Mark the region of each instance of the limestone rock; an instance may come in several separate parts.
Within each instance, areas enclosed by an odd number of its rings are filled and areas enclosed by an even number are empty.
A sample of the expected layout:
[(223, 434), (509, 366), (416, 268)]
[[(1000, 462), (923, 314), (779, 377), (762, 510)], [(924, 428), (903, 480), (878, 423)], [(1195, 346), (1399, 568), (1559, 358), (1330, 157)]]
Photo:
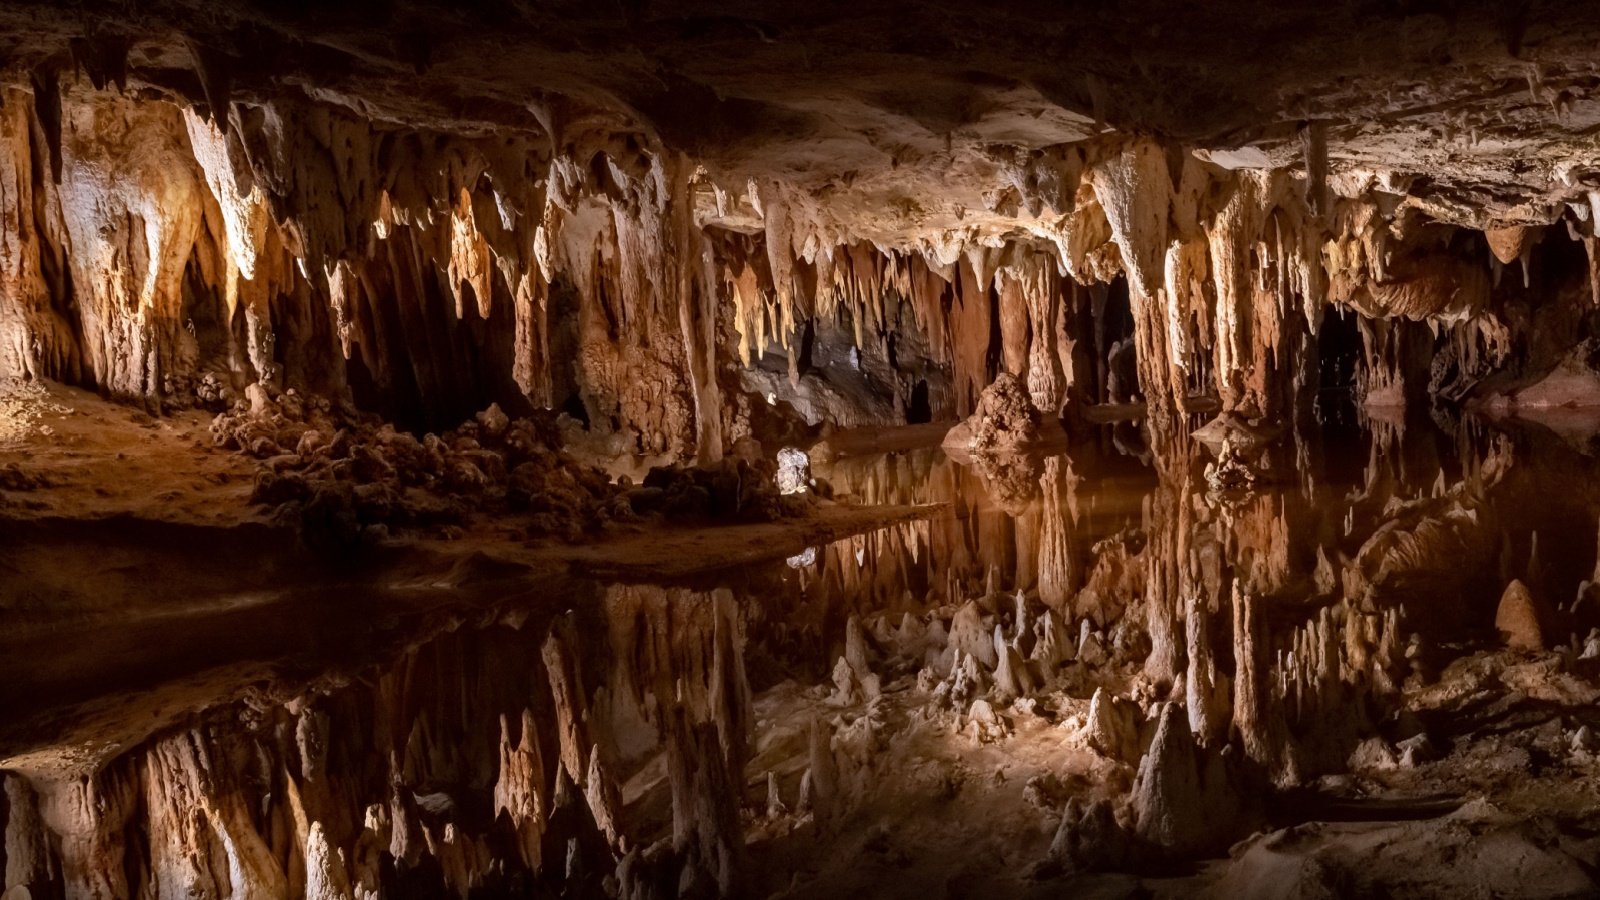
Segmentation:
[(1518, 261), (1543, 235), (1542, 229), (1526, 226), (1514, 226), (1486, 229), (1482, 232), (1494, 256), (1500, 263), (1509, 265)]
[(1214, 492), (1247, 491), (1256, 485), (1261, 476), (1249, 462), (1245, 453), (1234, 444), (1231, 437), (1225, 437), (1217, 453), (1217, 459), (1205, 467), (1205, 480)]
[(1081, 621), (1079, 638), (1075, 656), (1077, 661), (1084, 665), (1093, 667), (1103, 665), (1109, 660), (1102, 635), (1097, 631), (1092, 630), (1090, 622), (1087, 618)]
[(1519, 580), (1513, 580), (1503, 592), (1495, 617), (1495, 626), (1510, 649), (1527, 652), (1540, 652), (1546, 649), (1542, 620), (1541, 608), (1527, 587)]
[(988, 700), (980, 698), (972, 703), (966, 714), (964, 728), (970, 732), (978, 743), (990, 743), (1004, 739), (1011, 734), (1011, 724), (995, 710)]
[(1141, 733), (1144, 717), (1137, 704), (1109, 693), (1103, 688), (1097, 688), (1092, 698), (1084, 731), (1086, 741), (1092, 749), (1114, 760), (1131, 764), (1139, 760), (1141, 753)]
[(1013, 637), (1013, 645), (1024, 658), (1031, 655), (1036, 640), (1035, 621), (1027, 596), (1023, 591), (1019, 590), (1015, 593), (1013, 618), (1011, 625)]
[(1077, 648), (1066, 629), (1062, 624), (1062, 620), (1055, 610), (1046, 610), (1035, 623), (1035, 644), (1029, 659), (1039, 665), (1047, 675), (1063, 664), (1077, 658)]
[(809, 490), (811, 482), (810, 458), (805, 451), (794, 447), (785, 447), (778, 452), (776, 482), (779, 492), (784, 495), (802, 493)]
[(831, 703), (842, 706), (875, 700), (882, 692), (880, 677), (872, 671), (865, 634), (858, 617), (853, 616), (847, 621), (845, 651), (835, 664), (832, 677), (835, 688)]
[(788, 813), (788, 808), (781, 799), (777, 778), (774, 772), (769, 771), (767, 777), (766, 816), (770, 819), (780, 818)]
[(831, 677), (834, 689), (829, 702), (837, 706), (847, 706), (861, 702), (865, 699), (855, 673), (844, 656), (840, 656), (836, 662)]
[(1013, 374), (1002, 373), (982, 392), (974, 412), (969, 418), (955, 427), (945, 437), (943, 445), (977, 453), (1000, 453), (1016, 451), (1039, 441), (1040, 415), (1025, 387)]
[(1132, 795), (1136, 835), (1150, 844), (1180, 855), (1196, 851), (1212, 839), (1210, 814), (1204, 803), (1195, 747), (1184, 712), (1176, 703), (1162, 705), (1150, 750), (1141, 760)]
[(995, 688), (1003, 697), (1016, 698), (1025, 697), (1034, 691), (1036, 686), (1032, 673), (1027, 664), (1015, 646), (1005, 640), (1003, 626), (996, 625), (994, 636), (994, 647), (998, 663), (994, 677)]
[(1439, 758), (1439, 751), (1426, 734), (1418, 734), (1397, 743), (1396, 748), (1400, 753), (1399, 765), (1403, 768), (1411, 769), (1422, 763), (1433, 761)]
[(1082, 798), (1074, 797), (1068, 800), (1050, 848), (1050, 857), (1070, 873), (1116, 870), (1126, 865), (1131, 853), (1128, 836), (1116, 820), (1111, 801), (1102, 799), (1085, 802)]
[(1348, 766), (1353, 772), (1361, 772), (1369, 770), (1381, 771), (1394, 769), (1398, 766), (1399, 761), (1394, 751), (1383, 738), (1374, 736), (1360, 743), (1349, 757)]
[(956, 653), (963, 657), (974, 658), (987, 670), (993, 670), (999, 663), (990, 630), (985, 628), (982, 613), (975, 601), (968, 601), (957, 610), (952, 621), (946, 646), (946, 656), (953, 664)]
[(487, 436), (497, 439), (504, 435), (510, 424), (510, 419), (501, 409), (498, 403), (491, 403), (489, 407), (478, 413), (475, 418)]

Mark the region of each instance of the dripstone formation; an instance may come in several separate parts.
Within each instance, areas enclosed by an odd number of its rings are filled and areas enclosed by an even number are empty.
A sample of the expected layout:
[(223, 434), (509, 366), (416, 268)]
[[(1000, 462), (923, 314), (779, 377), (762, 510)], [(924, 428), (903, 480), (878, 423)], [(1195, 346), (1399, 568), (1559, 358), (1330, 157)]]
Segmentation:
[(0, 898), (788, 897), (863, 896), (1588, 896), (1600, 889), (1600, 492), (1600, 22), (1580, 3), (1054, 4), (521, 3), (39, 2), (0, 7)]

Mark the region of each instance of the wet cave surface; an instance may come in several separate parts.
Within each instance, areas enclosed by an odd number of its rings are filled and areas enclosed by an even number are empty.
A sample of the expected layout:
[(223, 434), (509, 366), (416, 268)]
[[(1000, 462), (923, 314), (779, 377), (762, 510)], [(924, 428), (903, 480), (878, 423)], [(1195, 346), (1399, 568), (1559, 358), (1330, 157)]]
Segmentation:
[[(1064, 434), (996, 469), (936, 446), (941, 430), (893, 429), (851, 434), (812, 466), (813, 487), (841, 502), (923, 509), (906, 522), (729, 562), (713, 549), (679, 578), (543, 578), (479, 551), (411, 569), (379, 554), (358, 568), (237, 577), (240, 560), (272, 554), (267, 533), (136, 533), (120, 524), (59, 521), (12, 536), (31, 586), (49, 569), (113, 580), (186, 565), (183, 599), (134, 613), (86, 604), (75, 617), (20, 617), (3, 640), (9, 866), (27, 865), (34, 897), (200, 883), (222, 893), (249, 883), (292, 894), (507, 897), (614, 895), (620, 883), (664, 896), (697, 888), (753, 896), (1056, 896), (1059, 892), (1273, 894), (1314, 885), (1345, 893), (1525, 890), (1507, 871), (1556, 895), (1588, 892), (1595, 833), (1590, 729), (1600, 726), (1600, 613), (1593, 606), (1600, 507), (1591, 434), (1485, 419), (1387, 421), (1367, 417), (1270, 450), (1249, 490), (1217, 490), (1206, 479), (1213, 455), (1193, 439), (1153, 453), (1143, 422), (1109, 422), (1069, 442)], [(68, 814), (86, 815), (95, 827), (38, 841)]]

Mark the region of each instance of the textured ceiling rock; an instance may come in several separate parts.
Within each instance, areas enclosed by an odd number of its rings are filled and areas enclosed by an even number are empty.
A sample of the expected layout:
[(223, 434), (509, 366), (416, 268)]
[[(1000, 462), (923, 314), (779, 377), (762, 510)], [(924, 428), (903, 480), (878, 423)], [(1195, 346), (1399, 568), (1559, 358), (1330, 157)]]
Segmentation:
[(917, 187), (990, 177), (1006, 167), (1009, 158), (1107, 131), (1140, 131), (1215, 151), (1223, 166), (1275, 164), (1300, 156), (1308, 124), (1325, 137), (1330, 167), (1355, 177), (1401, 181), (1460, 216), (1487, 209), (1509, 221), (1550, 221), (1564, 199), (1596, 178), (1588, 135), (1600, 122), (1595, 21), (1581, 5), (1554, 2), (1442, 4), (1411, 3), (1141, 4), (1138, 8), (1045, 2), (813, 4), (421, 2), (317, 3), (168, 0), (141, 5), (136, 15), (120, 4), (13, 3), (0, 13), (0, 58), (20, 72), (51, 72), (75, 65), (96, 82), (169, 90), (208, 105), (302, 93), (368, 117), (439, 129), (568, 132), (574, 121), (601, 110), (732, 176), (789, 179), (808, 189), (874, 200), (927, 201)]

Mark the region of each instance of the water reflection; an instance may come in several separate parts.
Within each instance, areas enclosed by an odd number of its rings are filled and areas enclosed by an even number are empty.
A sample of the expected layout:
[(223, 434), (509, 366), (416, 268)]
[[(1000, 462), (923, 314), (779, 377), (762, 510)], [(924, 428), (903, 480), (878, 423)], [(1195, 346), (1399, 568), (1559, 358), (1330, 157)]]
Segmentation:
[[(789, 887), (787, 866), (829, 872), (816, 857), (854, 816), (927, 816), (915, 797), (958, 797), (950, 778), (918, 767), (927, 758), (952, 771), (981, 764), (968, 745), (1004, 747), (1051, 824), (1017, 836), (995, 859), (963, 862), (998, 879), (1022, 856), (1136, 868), (1166, 853), (1217, 850), (1185, 824), (1149, 818), (1146, 793), (1172, 800), (1188, 790), (1223, 843), (1268, 812), (1241, 801), (1262, 785), (1290, 788), (1339, 771), (1375, 738), (1397, 748), (1423, 729), (1399, 701), (1463, 657), (1497, 645), (1497, 605), (1511, 580), (1526, 585), (1536, 643), (1576, 658), (1599, 620), (1594, 442), (1575, 431), (1463, 421), (1444, 432), (1431, 422), (1370, 422), (1314, 442), (1290, 433), (1253, 460), (1263, 477), (1247, 491), (1220, 491), (1205, 476), (1213, 452), (1187, 435), (1129, 438), (1126, 422), (1088, 441), (1026, 458), (959, 462), (930, 447), (844, 456), (815, 466), (836, 499), (868, 504), (947, 503), (945, 512), (730, 573), (700, 585), (590, 585), (556, 600), (517, 597), (419, 627), (408, 645), (292, 683), (272, 675), (239, 700), (175, 682), (125, 700), (138, 709), (185, 703), (195, 714), (102, 764), (12, 734), (5, 807), (5, 881), (39, 896), (665, 896), (764, 893)], [(969, 830), (1020, 809), (1021, 799), (973, 810)], [(1159, 768), (1188, 753), (1196, 774), (1187, 788)], [(1078, 830), (1092, 824), (1122, 836), (1090, 848)], [(1438, 752), (1456, 737), (1444, 719), (1427, 727)], [(1072, 798), (1121, 805), (1104, 820)]]

